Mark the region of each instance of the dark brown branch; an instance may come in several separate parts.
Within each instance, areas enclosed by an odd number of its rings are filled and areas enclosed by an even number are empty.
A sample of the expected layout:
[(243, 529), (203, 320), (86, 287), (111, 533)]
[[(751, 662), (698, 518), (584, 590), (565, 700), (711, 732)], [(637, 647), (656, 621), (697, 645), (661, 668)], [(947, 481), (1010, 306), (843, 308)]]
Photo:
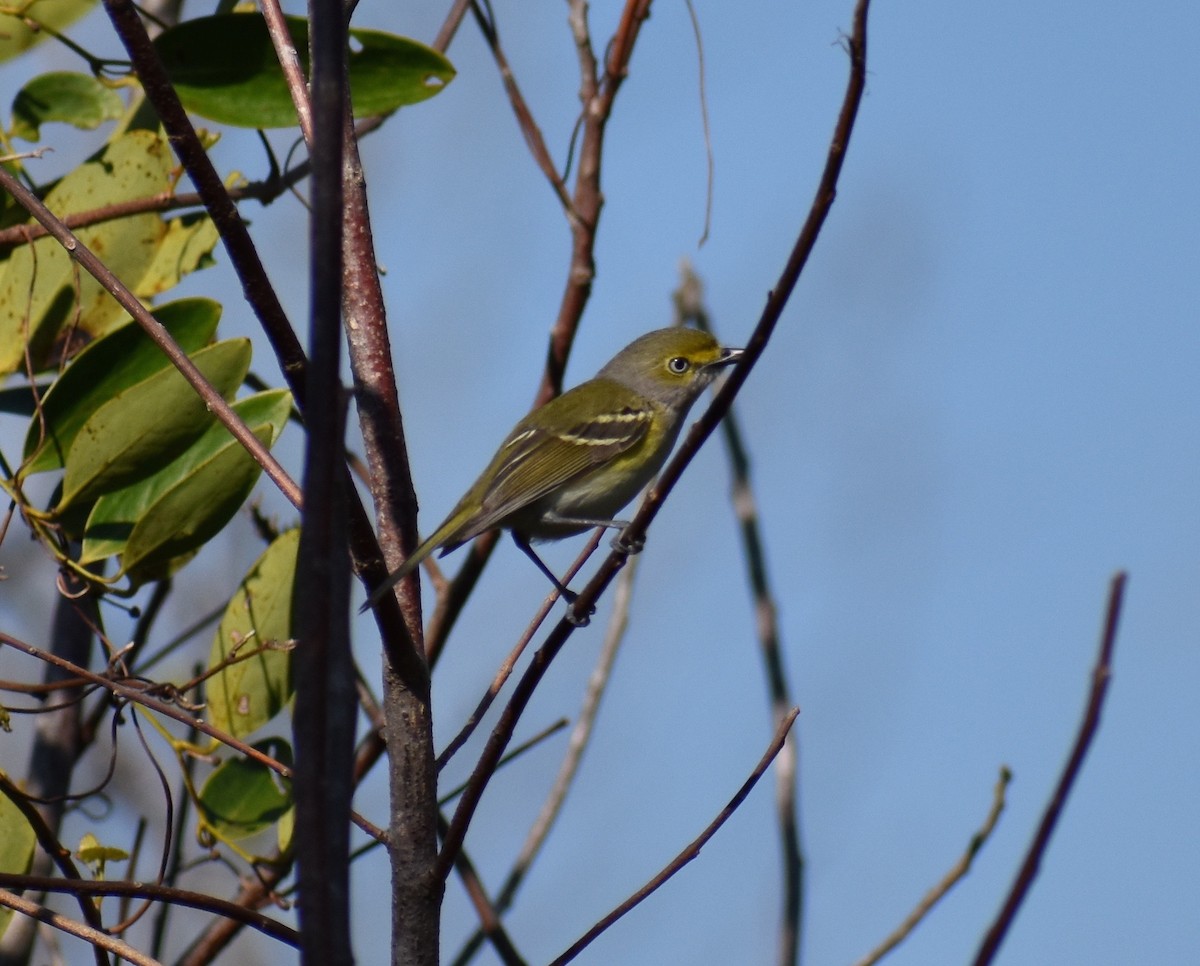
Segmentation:
[[(496, 911), (501, 914), (511, 907), (521, 885), (557, 820), (591, 739), (602, 699), (607, 690), (613, 667), (627, 628), (637, 564), (636, 556), (618, 576), (611, 617), (606, 628), (604, 641), (589, 679), (580, 711), (567, 742), (567, 749), (550, 789), (495, 900)], [(484, 939), (483, 931), (477, 930), (454, 959), (453, 966), (466, 966)], [(511, 757), (511, 753), (501, 760), (506, 761)]]
[(744, 801), (783, 746), (791, 726), (800, 710), (794, 708), (780, 723), (766, 751), (750, 775), (727, 805), (701, 834), (684, 848), (663, 870), (614, 910), (599, 921), (567, 950), (553, 961), (549, 966), (562, 966), (571, 961), (598, 936), (664, 884), (687, 864), (697, 857), (704, 846)]
[[(464, 851), (460, 850), (455, 862), (455, 867), (480, 920), (481, 928), (500, 960), (507, 966), (525, 966), (525, 960), (521, 957), (504, 928), (494, 904), (489, 898), (474, 866)], [(444, 834), (449, 825), (444, 818), (439, 814), (439, 833)]]
[(580, 220), (563, 179), (556, 167), (542, 134), (522, 93), (501, 46), (493, 12), (489, 4), (486, 16), (478, 0), (471, 0), (471, 10), (494, 58), (519, 127), (534, 161), (547, 180), (563, 208), (569, 222), (573, 224)]
[(1118, 572), (1111, 581), (1104, 626), (1097, 657), (1091, 676), (1091, 686), (1086, 707), (1070, 754), (1003, 906), (986, 935), (974, 961), (975, 966), (984, 966), (992, 962), (1036, 876), (1057, 822), (1099, 726), (1101, 712), (1111, 675), (1112, 659), (1127, 576), (1124, 572)]
[[(307, 398), (323, 401), (308, 410), (304, 470), (305, 503), (292, 612), (302, 640), (293, 657), (296, 686), (296, 712), (292, 718), (297, 760), (294, 781), (298, 867), (298, 900), (302, 962), (352, 966), (349, 822), (353, 792), (352, 765), (357, 714), (355, 677), (349, 637), (349, 553), (346, 525), (344, 402), (340, 382), (344, 195), (342, 188), (343, 128), (349, 121), (347, 69), (348, 35), (341, 0), (311, 0), (309, 9), (312, 76), (312, 121), (305, 134), (312, 140), (313, 197), (309, 236), (311, 295), (309, 342), (313, 356), (307, 375)], [(302, 84), (292, 93), (301, 106), (309, 101)]]
[[(187, 950), (178, 960), (177, 966), (208, 966), (244, 928), (241, 920), (231, 917), (221, 917), (214, 922)], [(291, 862), (283, 862), (278, 865), (270, 865), (259, 871), (257, 877), (245, 881), (233, 902), (236, 906), (250, 910), (260, 908), (275, 901), (274, 889), (288, 873), (291, 867)]]
[(202, 893), (143, 882), (22, 875), (0, 872), (0, 887), (16, 890), (33, 890), (83, 896), (117, 896), (143, 899), (201, 910), (222, 917), (231, 918), (264, 934), (294, 947), (299, 946), (299, 934), (289, 926), (240, 905)]

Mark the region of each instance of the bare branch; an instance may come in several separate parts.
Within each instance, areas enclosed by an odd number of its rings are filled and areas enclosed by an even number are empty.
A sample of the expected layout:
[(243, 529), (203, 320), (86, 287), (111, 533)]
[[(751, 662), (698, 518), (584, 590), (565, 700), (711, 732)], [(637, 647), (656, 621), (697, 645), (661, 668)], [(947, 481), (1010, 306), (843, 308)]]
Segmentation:
[(899, 926), (874, 950), (857, 962), (854, 966), (873, 966), (906, 938), (934, 907), (969, 871), (976, 855), (991, 835), (1005, 805), (1005, 794), (1007, 786), (1011, 779), (1011, 773), (1007, 767), (1002, 767), (994, 789), (992, 805), (982, 826), (973, 836), (962, 856), (946, 874), (922, 899)]
[(163, 966), (159, 961), (143, 954), (125, 942), (110, 936), (105, 932), (68, 918), (4, 889), (0, 889), (0, 906), (5, 906), (61, 931), (78, 937), (93, 945), (101, 959), (100, 963), (107, 963), (107, 958), (103, 956), (103, 951), (107, 950), (138, 966)]
[(1118, 572), (1111, 580), (1103, 632), (1095, 665), (1091, 677), (1092, 681), (1087, 704), (1075, 741), (1050, 801), (1047, 805), (1038, 828), (1001, 910), (986, 935), (974, 961), (975, 966), (985, 966), (993, 960), (1037, 874), (1057, 822), (1099, 726), (1100, 717), (1111, 674), (1112, 659), (1127, 576), (1125, 572)]
[(558, 171), (540, 130), (521, 91), (501, 46), (494, 13), (488, 0), (482, 0), (487, 7), (486, 16), (479, 0), (471, 0), (471, 10), (482, 33), (492, 53), (519, 127), (535, 163), (546, 178), (572, 224), (580, 220), (565, 183)]
[[(295, 653), (296, 711), (292, 718), (297, 764), (294, 781), (297, 850), (300, 936), (303, 962), (345, 966), (353, 964), (349, 867), (353, 753), (357, 715), (355, 678), (349, 631), (349, 595), (350, 583), (344, 429), (345, 408), (339, 372), (343, 289), (343, 226), (346, 198), (343, 190), (344, 128), (350, 121), (347, 69), (348, 33), (341, 0), (315, 0), (309, 5), (312, 78), (311, 126), (304, 132), (311, 141), (313, 200), (309, 230), (309, 273), (312, 289), (308, 342), (314, 357), (308, 368), (308, 398), (323, 401), (308, 412), (304, 468), (304, 513), (291, 615), (304, 644)], [(297, 58), (284, 24), (281, 37), (272, 36), (282, 61)], [(301, 78), (300, 90), (291, 89), (302, 117), (306, 95)]]
[(165, 886), (132, 881), (108, 880), (21, 875), (0, 872), (0, 887), (43, 892), (66, 893), (77, 897), (106, 896), (131, 897), (192, 908), (229, 918), (294, 947), (299, 947), (299, 933), (290, 927), (238, 904), (217, 898), (207, 894)]
[[(461, 729), (436, 759), (439, 772), (473, 733), (510, 676), (517, 661), (559, 597), (557, 590), (553, 590), (544, 600), (518, 641), (500, 666), (489, 687)], [(597, 547), (604, 531), (597, 529), (564, 576), (564, 583), (568, 583), (579, 571)]]
[[(721, 424), (733, 480), (731, 490), (733, 509), (740, 526), (744, 558), (755, 609), (755, 628), (761, 651), (773, 721), (778, 723), (794, 703), (788, 685), (774, 594), (771, 589), (762, 532), (750, 476), (750, 458), (736, 414), (732, 406)], [(804, 863), (796, 804), (800, 748), (794, 730), (776, 762), (776, 807), (780, 830), (783, 883), (783, 901), (777, 961), (780, 966), (788, 966), (799, 961), (803, 912)], [(711, 321), (703, 302), (702, 282), (686, 260), (681, 267), (681, 283), (673, 298), (679, 323), (691, 322), (702, 330), (712, 332)]]
[(300, 65), (300, 61), (282, 10), (278, 0), (261, 0), (260, 6), (272, 44), (278, 57), (288, 91), (293, 101), (302, 135), (311, 153), (313, 146), (313, 108), (306, 80)]
[[(504, 928), (494, 903), (490, 900), (474, 866), (464, 851), (460, 850), (455, 861), (455, 867), (481, 922), (482, 930), (505, 966), (525, 966), (525, 960), (521, 957)], [(439, 831), (444, 834), (449, 825), (444, 818), (439, 815)]]
[(730, 801), (707, 828), (672, 860), (663, 870), (623, 903), (602, 919), (554, 961), (549, 966), (562, 966), (571, 961), (599, 935), (660, 887), (687, 864), (697, 857), (704, 846), (742, 803), (782, 748), (792, 724), (799, 713), (799, 709), (792, 709), (779, 725), (766, 751), (748, 778)]
[[(496, 910), (501, 913), (510, 908), (522, 883), (557, 819), (591, 738), (602, 698), (606, 692), (618, 651), (625, 637), (638, 558), (634, 557), (618, 577), (611, 615), (600, 652), (588, 682), (580, 712), (568, 739), (568, 747), (550, 790), (531, 828), (495, 901)], [(453, 962), (455, 966), (464, 966), (476, 952), (484, 937), (483, 931), (477, 931), (465, 944)]]

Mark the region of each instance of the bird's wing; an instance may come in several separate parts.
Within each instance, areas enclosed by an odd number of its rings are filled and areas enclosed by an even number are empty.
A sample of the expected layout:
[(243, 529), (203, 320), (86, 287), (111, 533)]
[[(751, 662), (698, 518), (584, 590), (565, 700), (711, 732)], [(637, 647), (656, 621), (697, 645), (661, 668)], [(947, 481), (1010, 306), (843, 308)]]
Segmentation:
[[(651, 427), (654, 411), (646, 401), (618, 383), (592, 381), (581, 385), (530, 414), (517, 425), (496, 454), (485, 475), (491, 482), (481, 499), (481, 512), (455, 537), (461, 541), (498, 525), (510, 514), (529, 505), (573, 479), (616, 458), (644, 439)], [(590, 414), (573, 422), (562, 419), (563, 412), (578, 412)], [(607, 405), (597, 405), (597, 393)]]

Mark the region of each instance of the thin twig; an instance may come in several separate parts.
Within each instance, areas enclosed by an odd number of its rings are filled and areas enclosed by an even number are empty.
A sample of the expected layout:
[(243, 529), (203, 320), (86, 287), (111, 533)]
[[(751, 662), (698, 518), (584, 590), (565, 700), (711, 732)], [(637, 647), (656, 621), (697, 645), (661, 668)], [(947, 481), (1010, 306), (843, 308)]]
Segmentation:
[[(505, 754), (498, 767), (503, 768), (508, 764), (567, 726), (568, 722), (567, 718), (560, 718), (525, 741), (515, 746)], [(466, 786), (465, 782), (440, 795), (438, 803), (439, 807), (444, 806), (461, 794)]]
[(684, 0), (692, 25), (696, 43), (698, 71), (698, 89), (704, 140), (707, 172), (706, 185), (704, 227), (696, 247), (703, 247), (710, 233), (714, 186), (714, 161), (706, 89), (706, 78), (705, 61), (701, 28), (693, 0)]
[(444, 22), (431, 46), (439, 52), (445, 53), (458, 30), (470, 4), (471, 0), (455, 0)]
[(82, 939), (91, 944), (101, 956), (106, 950), (122, 957), (137, 966), (163, 966), (159, 961), (143, 954), (123, 941), (110, 936), (105, 932), (68, 918), (4, 889), (0, 889), (0, 905), (23, 914), (61, 931)]
[[(471, 736), (510, 676), (516, 663), (552, 608), (559, 598), (558, 590), (553, 590), (545, 599), (510, 652), (498, 669), (491, 683), (474, 710), (458, 733), (437, 757), (437, 767), (439, 772)], [(563, 581), (568, 585), (597, 547), (604, 531), (597, 528), (588, 542), (564, 576)]]
[(479, 0), (471, 0), (471, 11), (493, 55), (514, 114), (527, 146), (537, 166), (547, 180), (563, 208), (569, 222), (573, 224), (580, 220), (565, 183), (558, 171), (541, 132), (521, 91), (501, 46), (494, 13), (488, 0), (481, 0), (487, 8), (486, 15)]
[(1096, 661), (1091, 676), (1091, 686), (1087, 703), (1073, 747), (1022, 864), (1003, 906), (986, 935), (974, 961), (975, 966), (984, 966), (992, 962), (1035, 878), (1059, 817), (1098, 729), (1105, 697), (1112, 672), (1112, 659), (1127, 576), (1126, 572), (1118, 572), (1111, 580), (1104, 626)]
[[(547, 796), (495, 900), (496, 909), (501, 914), (511, 907), (519, 889), (557, 819), (592, 736), (602, 698), (606, 691), (617, 654), (625, 637), (638, 561), (636, 556), (618, 577), (613, 602), (613, 608), (599, 655), (589, 678), (578, 718), (568, 738), (567, 750)], [(454, 959), (453, 966), (465, 966), (477, 951), (484, 937), (482, 930), (477, 930)]]
[(580, 72), (581, 135), (577, 173), (571, 198), (574, 217), (569, 219), (572, 235), (572, 253), (558, 315), (552, 328), (544, 376), (534, 403), (538, 406), (560, 393), (567, 359), (595, 277), (595, 245), (600, 215), (604, 200), (601, 184), (601, 173), (605, 130), (611, 115), (616, 94), (627, 76), (630, 59), (642, 25), (649, 15), (650, 0), (626, 0), (620, 21), (607, 47), (608, 53), (601, 75), (588, 28), (586, 0), (570, 0), (568, 20), (575, 43)]
[(615, 909), (599, 921), (553, 962), (549, 966), (562, 966), (571, 961), (598, 936), (664, 884), (681, 869), (699, 855), (701, 850), (742, 803), (782, 748), (792, 724), (799, 713), (799, 709), (793, 709), (779, 725), (766, 751), (748, 778), (726, 806), (701, 834), (690, 843), (658, 874)]
[[(735, 410), (732, 406), (720, 425), (732, 473), (731, 501), (740, 526), (744, 558), (755, 609), (755, 628), (759, 643), (770, 701), (772, 721), (777, 723), (794, 703), (789, 689), (774, 595), (770, 586), (763, 536), (750, 477), (750, 458)], [(803, 918), (804, 863), (797, 810), (799, 747), (796, 731), (792, 731), (776, 763), (776, 803), (782, 855), (783, 899), (777, 960), (778, 966), (789, 966), (799, 961)], [(681, 267), (681, 283), (673, 298), (679, 323), (691, 322), (704, 331), (712, 332), (711, 321), (703, 302), (702, 283), (686, 260)]]
[(300, 65), (300, 61), (285, 18), (278, 0), (260, 0), (260, 6), (270, 39), (278, 57), (288, 91), (293, 101), (302, 135), (311, 153), (313, 146), (313, 109), (306, 80)]
[(299, 946), (299, 934), (289, 926), (240, 905), (203, 893), (136, 881), (102, 880), (23, 875), (0, 872), (0, 886), (20, 890), (36, 890), (42, 892), (64, 893), (79, 897), (116, 896), (141, 899), (201, 910), (219, 916), (231, 918), (264, 934), (294, 947)]
[(1011, 779), (1011, 773), (1007, 767), (1002, 767), (994, 789), (992, 805), (983, 824), (972, 837), (965, 851), (955, 864), (945, 875), (922, 899), (897, 928), (866, 956), (857, 962), (854, 966), (873, 966), (904, 940), (941, 900), (969, 871), (976, 855), (990, 837), (1004, 808), (1006, 788)]
[[(474, 866), (464, 850), (460, 850), (455, 861), (455, 867), (481, 922), (482, 931), (505, 966), (525, 966), (525, 960), (521, 957), (504, 928), (495, 905), (487, 895), (486, 890)], [(439, 814), (439, 832), (443, 835), (448, 826), (445, 818)]]

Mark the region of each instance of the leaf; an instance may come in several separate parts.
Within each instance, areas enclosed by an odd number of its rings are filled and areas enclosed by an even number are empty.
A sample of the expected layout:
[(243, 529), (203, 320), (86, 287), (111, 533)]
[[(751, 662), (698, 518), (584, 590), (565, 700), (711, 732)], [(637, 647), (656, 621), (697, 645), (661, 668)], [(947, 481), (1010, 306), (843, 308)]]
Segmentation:
[(91, 868), (96, 879), (101, 880), (105, 879), (105, 872), (106, 864), (111, 861), (127, 861), (130, 854), (120, 848), (102, 845), (95, 835), (89, 832), (83, 835), (76, 853), (77, 857)]
[[(123, 325), (128, 316), (102, 286), (86, 272), (77, 271), (67, 252), (53, 238), (43, 238), (30, 245), (18, 245), (5, 259), (0, 252), (0, 376), (26, 367), (27, 350), (34, 372), (56, 364), (64, 342), (85, 342)], [(161, 195), (174, 187), (175, 158), (165, 140), (152, 131), (134, 130), (115, 139), (96, 157), (65, 176), (44, 198), (46, 205), (60, 217), (101, 207)], [(168, 274), (158, 265), (162, 246), (178, 246), (165, 221), (157, 213), (145, 212), (76, 229), (76, 236), (140, 297), (147, 298), (161, 291)], [(185, 266), (202, 264), (204, 259), (191, 252), (186, 262), (173, 261)], [(197, 234), (189, 243), (197, 247), (216, 236)]]
[(65, 122), (84, 130), (94, 129), (105, 121), (120, 118), (126, 107), (117, 92), (90, 75), (68, 72), (52, 72), (35, 77), (17, 93), (12, 109), (12, 134), (28, 141), (37, 141), (40, 136), (40, 124), (53, 121)]
[[(125, 551), (127, 571), (134, 562), (140, 579), (166, 575), (175, 569), (154, 552), (156, 547), (174, 547), (192, 527), (189, 552), (211, 538), (197, 539), (196, 534), (223, 527), (245, 501), (258, 477), (258, 466), (247, 453), (245, 467), (230, 454), (242, 449), (222, 424), (215, 424), (177, 458), (150, 477), (96, 500), (85, 528), (80, 563), (87, 564)], [(264, 430), (263, 443), (274, 446), (292, 409), (292, 397), (287, 390), (273, 389), (234, 402), (233, 409), (252, 431)], [(140, 524), (137, 540), (133, 539), (134, 528)]]
[[(57, 508), (60, 515), (68, 506), (78, 506), (105, 492), (111, 492), (152, 475), (180, 454), (212, 424), (214, 417), (182, 375), (172, 366), (114, 395), (87, 419), (70, 447), (65, 464), (63, 496)], [(231, 397), (249, 369), (251, 346), (248, 339), (230, 339), (208, 347), (190, 357), (200, 371), (225, 399)]]
[(49, 32), (34, 30), (26, 21), (30, 20), (60, 31), (87, 13), (95, 4), (96, 0), (37, 0), (27, 5), (20, 5), (21, 16), (5, 13), (0, 15), (0, 61), (10, 59), (50, 36)]
[[(207, 779), (200, 792), (198, 802), (203, 824), (219, 839), (224, 841), (245, 839), (269, 828), (289, 811), (292, 805), (290, 790), (281, 789), (277, 775), (259, 761), (238, 757), (223, 761)], [(290, 766), (292, 750), (282, 739), (272, 738), (252, 746)]]
[[(79, 430), (95, 411), (118, 393), (169, 367), (171, 363), (163, 352), (136, 323), (130, 322), (87, 346), (68, 367), (45, 395), (42, 402), (42, 418), (31, 423), (25, 439), (23, 471), (26, 475), (59, 468)], [(154, 316), (186, 353), (196, 352), (211, 341), (221, 314), (221, 304), (208, 299), (188, 298), (165, 304), (154, 310)]]
[[(218, 533), (235, 514), (249, 495), (261, 472), (261, 468), (240, 443), (232, 440), (165, 493), (134, 525), (122, 556), (122, 570), (136, 586), (167, 577), (177, 569), (176, 560), (187, 558)], [(270, 427), (262, 427), (254, 431), (255, 437), (265, 445), (270, 441)]]
[[(28, 873), (31, 866), (36, 840), (35, 833), (25, 816), (10, 799), (7, 795), (0, 793), (0, 872), (21, 875)], [(12, 914), (12, 910), (5, 907), (0, 907), (0, 935), (3, 933)]]
[(219, 238), (216, 226), (206, 214), (198, 213), (172, 219), (167, 225), (167, 230), (160, 242), (153, 261), (147, 267), (140, 283), (138, 293), (141, 298), (151, 298), (178, 285), (183, 276), (197, 270), (214, 264), (211, 253)]
[[(295, 110), (262, 17), (257, 14), (226, 14), (188, 20), (158, 36), (155, 45), (186, 109), (207, 118), (236, 126), (260, 128), (293, 127), (297, 125)], [(348, 58), (354, 113), (361, 117), (390, 113), (402, 106), (425, 100), (442, 90), (455, 74), (452, 64), (439, 53), (415, 41), (379, 31), (351, 29), (354, 42)], [(285, 18), (304, 71), (307, 76), (309, 46), (307, 20), (294, 16)]]
[(295, 528), (279, 536), (261, 556), (244, 578), (225, 611), (213, 641), (208, 668), (222, 668), (208, 680), (206, 697), (209, 723), (241, 739), (269, 721), (285, 706), (292, 696), (290, 651), (278, 649), (264, 650), (249, 659), (233, 663), (231, 659), (267, 645), (281, 644), (293, 639), (292, 598), (300, 531)]

